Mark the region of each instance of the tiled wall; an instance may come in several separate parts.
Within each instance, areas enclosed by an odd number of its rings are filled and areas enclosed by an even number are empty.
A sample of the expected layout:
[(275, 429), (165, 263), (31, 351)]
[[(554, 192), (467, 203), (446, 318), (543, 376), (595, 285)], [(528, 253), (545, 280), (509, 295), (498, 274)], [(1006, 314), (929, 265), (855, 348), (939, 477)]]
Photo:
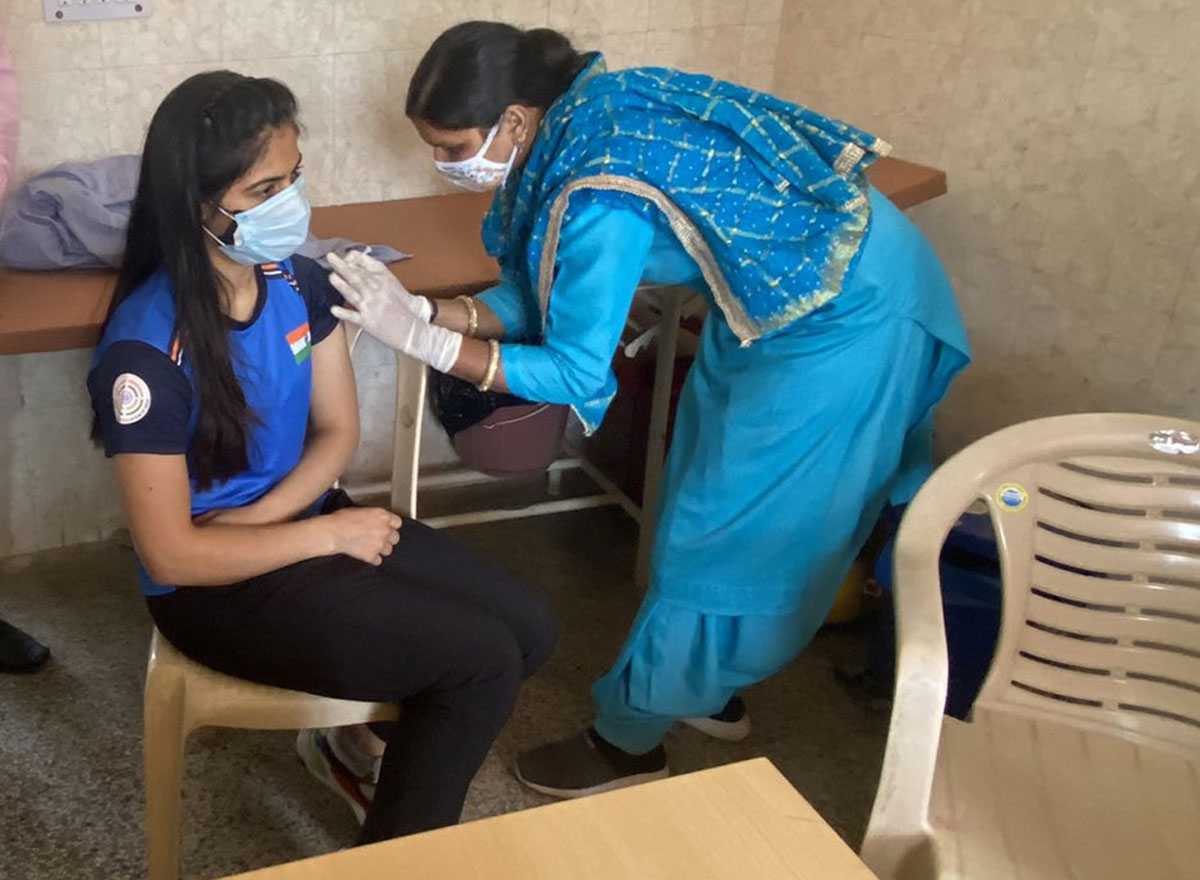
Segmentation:
[[(48, 25), (41, 22), (41, 0), (0, 0), (1, 20), (20, 75), (23, 125), (17, 178), (62, 162), (137, 150), (153, 109), (171, 87), (191, 73), (218, 67), (281, 78), (297, 92), (307, 134), (302, 144), (314, 202), (325, 204), (414, 196), (438, 191), (428, 153), (403, 117), (404, 93), (411, 70), (430, 41), (449, 24), (477, 17), (531, 25), (550, 25), (569, 32), (581, 47), (605, 50), (611, 66), (654, 63), (700, 70), (763, 88), (771, 86), (782, 0), (468, 0), (452, 3), (411, 0), (155, 0), (153, 17), (144, 21)], [(0, 358), (0, 556), (101, 538), (120, 523), (120, 507), (107, 465), (87, 442), (87, 406), (81, 383), (91, 353), (81, 351)], [(356, 357), (364, 422), (363, 444), (353, 470), (360, 477), (381, 478), (389, 465), (392, 409), (390, 356), (367, 339)], [(444, 460), (449, 454), (444, 437), (430, 429), (423, 451), (426, 461)]]
[[(897, 154), (944, 167), (950, 172), (951, 194), (913, 213), (933, 239), (955, 280), (976, 348), (977, 363), (958, 383), (941, 417), (941, 445), (949, 450), (1002, 425), (1038, 415), (1088, 409), (1156, 410), (1200, 417), (1200, 70), (1200, 3), (1190, 0), (848, 0), (832, 3), (811, 0), (478, 0), (457, 4), (378, 0), (157, 0), (150, 21), (52, 26), (41, 24), (39, 0), (0, 0), (23, 88), (21, 173), (64, 161), (136, 149), (150, 113), (167, 89), (188, 74), (219, 65), (283, 78), (300, 96), (307, 130), (306, 162), (318, 204), (425, 194), (439, 186), (401, 110), (407, 75), (428, 40), (452, 22), (480, 16), (556, 26), (607, 52), (613, 65), (653, 63), (697, 69), (776, 91), (869, 128), (896, 144)], [(89, 355), (71, 352), (0, 359), (0, 555), (99, 537), (120, 520), (107, 468), (86, 443), (86, 413), (79, 383)], [(374, 476), (385, 467), (390, 426), (390, 366), (386, 354), (368, 344), (357, 356), (366, 435), (356, 470)], [(445, 446), (431, 436), (430, 457), (445, 456)]]
[(504, 20), (525, 26), (552, 26), (569, 33), (580, 47), (604, 50), (612, 67), (654, 62), (698, 69), (766, 88), (773, 82), (775, 46), (783, 0), (729, 3), (712, 0), (465, 0), (451, 3), (396, 0), (155, 0), (153, 16), (147, 20), (44, 25), (40, 0), (0, 0), (23, 91), (23, 126), (18, 176), (64, 161), (138, 150), (150, 114), (170, 87), (195, 72), (220, 67), (282, 79), (297, 92), (307, 133), (304, 149), (314, 203), (327, 204), (422, 195), (439, 189), (428, 156), (403, 115), (404, 94), (413, 66), (438, 32), (454, 23), (475, 18)]
[(958, 383), (941, 415), (941, 443), (950, 450), (1001, 426), (1041, 415), (1087, 410), (1125, 410), (1171, 413), (1200, 418), (1200, 51), (1200, 4), (1193, 0), (887, 0), (787, 0), (777, 58), (776, 91), (862, 125), (895, 144), (896, 154), (943, 167), (949, 173), (950, 195), (913, 212), (940, 251), (955, 281), (976, 349), (976, 364)]

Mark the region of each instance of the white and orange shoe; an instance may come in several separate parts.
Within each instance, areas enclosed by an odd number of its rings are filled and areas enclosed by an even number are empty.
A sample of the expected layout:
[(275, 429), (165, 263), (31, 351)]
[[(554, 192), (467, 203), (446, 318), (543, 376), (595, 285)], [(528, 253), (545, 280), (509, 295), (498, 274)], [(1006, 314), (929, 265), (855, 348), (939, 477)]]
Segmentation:
[(377, 763), (374, 772), (358, 773), (338, 754), (332, 729), (308, 729), (299, 731), (296, 742), (297, 752), (303, 764), (316, 779), (340, 796), (352, 809), (358, 822), (362, 823), (372, 804), (376, 785)]

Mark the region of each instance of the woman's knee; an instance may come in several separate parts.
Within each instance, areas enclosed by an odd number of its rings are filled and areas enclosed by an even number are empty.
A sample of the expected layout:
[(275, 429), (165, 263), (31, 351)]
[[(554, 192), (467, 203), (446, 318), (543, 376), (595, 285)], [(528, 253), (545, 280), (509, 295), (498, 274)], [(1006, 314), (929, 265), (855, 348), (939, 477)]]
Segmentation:
[(481, 690), (495, 695), (496, 699), (515, 701), (516, 695), (524, 678), (525, 661), (522, 647), (509, 629), (502, 621), (492, 618), (484, 618), (471, 627), (462, 643), (464, 652), (463, 661), (467, 668), (466, 684), (473, 690)]

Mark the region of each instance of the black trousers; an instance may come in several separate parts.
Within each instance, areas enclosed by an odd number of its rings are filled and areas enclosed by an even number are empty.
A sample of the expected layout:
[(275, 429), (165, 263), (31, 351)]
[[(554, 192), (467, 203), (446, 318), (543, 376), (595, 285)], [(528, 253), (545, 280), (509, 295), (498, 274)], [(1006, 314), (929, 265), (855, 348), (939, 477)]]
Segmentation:
[(148, 598), (149, 611), (162, 634), (185, 655), (215, 670), (246, 680), (334, 697), (402, 704), (402, 722), (390, 727), (373, 808), (364, 823), (360, 844), (453, 824), (458, 821), (469, 785), (513, 708), (521, 682), (548, 658), (556, 637), (556, 625), (548, 604), (531, 589), (476, 557), (444, 535), (415, 521), (405, 521), (395, 552), (378, 568), (342, 555), (309, 560), (227, 587), (183, 587), (168, 595)]

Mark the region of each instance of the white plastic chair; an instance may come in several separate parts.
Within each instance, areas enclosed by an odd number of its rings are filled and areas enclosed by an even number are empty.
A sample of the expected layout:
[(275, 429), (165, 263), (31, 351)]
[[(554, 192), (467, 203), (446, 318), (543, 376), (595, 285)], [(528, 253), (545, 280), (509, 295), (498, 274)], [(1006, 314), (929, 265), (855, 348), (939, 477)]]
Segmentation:
[[(895, 572), (898, 663), (894, 707), (881, 781), (861, 856), (883, 880), (919, 878), (1132, 880), (1200, 877), (1200, 423), (1165, 417), (1107, 414), (1049, 418), (1009, 428), (977, 442), (941, 467), (910, 505), (897, 538)], [(997, 533), (1004, 583), (1002, 624), (993, 663), (967, 723), (943, 717), (948, 671), (938, 566), (941, 546), (960, 514), (978, 498), (987, 503)]]
[[(187, 737), (199, 727), (214, 726), (248, 729), (293, 729), (342, 726), (397, 717), (396, 705), (335, 699), (247, 682), (208, 669), (183, 656), (155, 629), (152, 634), (144, 696), (144, 760), (149, 880), (176, 880), (179, 875), (183, 760)], [(397, 406), (394, 459), (393, 509), (410, 517), (416, 514), (417, 466), (426, 372), (423, 365), (397, 354)], [(351, 336), (351, 352), (359, 336)]]

